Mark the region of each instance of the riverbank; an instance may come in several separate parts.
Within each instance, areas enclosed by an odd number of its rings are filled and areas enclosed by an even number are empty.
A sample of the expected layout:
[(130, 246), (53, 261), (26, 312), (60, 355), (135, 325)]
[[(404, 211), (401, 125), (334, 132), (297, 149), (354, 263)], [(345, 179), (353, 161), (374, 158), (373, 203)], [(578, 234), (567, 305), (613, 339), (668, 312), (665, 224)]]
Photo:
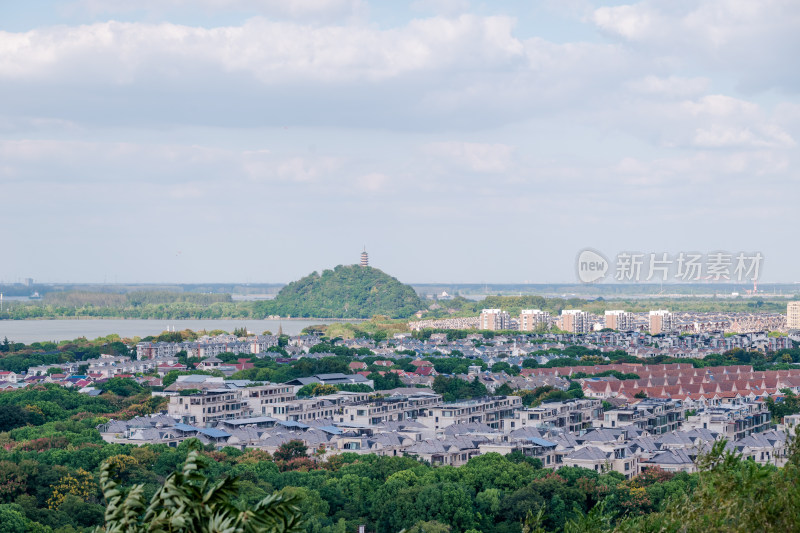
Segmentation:
[(296, 335), (309, 326), (334, 324), (363, 322), (363, 320), (305, 319), (258, 320), (254, 319), (138, 319), (104, 318), (81, 319), (77, 318), (61, 319), (40, 319), (22, 320), (0, 320), (0, 341), (7, 337), (10, 341), (26, 343), (49, 341), (56, 342), (84, 337), (91, 339), (116, 334), (124, 338), (156, 336), (168, 329), (182, 330), (189, 329), (196, 331), (204, 330), (208, 331), (217, 330), (231, 331), (244, 327), (258, 335), (266, 331), (276, 333), (280, 330), (289, 335)]

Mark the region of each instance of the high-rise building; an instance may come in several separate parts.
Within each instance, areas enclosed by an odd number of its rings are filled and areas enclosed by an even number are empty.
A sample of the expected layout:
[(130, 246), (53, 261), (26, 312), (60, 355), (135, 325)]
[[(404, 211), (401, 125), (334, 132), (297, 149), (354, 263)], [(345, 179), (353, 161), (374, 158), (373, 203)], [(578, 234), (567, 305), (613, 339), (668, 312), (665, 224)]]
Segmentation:
[(787, 329), (800, 329), (800, 301), (794, 301), (787, 304)]
[(364, 267), (369, 266), (369, 263), (368, 254), (364, 248), (360, 256), (360, 266)]
[(604, 323), (605, 328), (621, 331), (631, 331), (634, 329), (633, 320), (633, 313), (622, 310), (606, 310), (604, 318), (605, 318)]
[(580, 310), (562, 310), (561, 315), (561, 329), (573, 333), (585, 333), (590, 331), (591, 327), (588, 314)]
[(667, 310), (656, 310), (654, 311), (650, 311), (649, 316), (649, 331), (651, 335), (656, 335), (658, 334), (672, 331), (673, 327), (673, 314)]
[(506, 312), (499, 309), (483, 309), (479, 318), (479, 329), (486, 330), (506, 330), (510, 328), (510, 315)]
[(533, 310), (523, 310), (520, 312), (519, 323), (519, 331), (532, 331), (536, 330), (541, 326), (548, 326), (549, 324), (550, 317), (549, 313), (537, 309)]

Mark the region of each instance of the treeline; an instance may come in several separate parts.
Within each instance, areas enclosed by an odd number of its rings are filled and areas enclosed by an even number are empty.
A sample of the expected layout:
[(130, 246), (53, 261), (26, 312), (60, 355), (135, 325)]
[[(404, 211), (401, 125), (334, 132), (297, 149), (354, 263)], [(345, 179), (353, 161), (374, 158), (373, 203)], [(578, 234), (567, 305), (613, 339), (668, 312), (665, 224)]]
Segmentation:
[(182, 303), (188, 303), (200, 305), (209, 305), (213, 303), (221, 303), (232, 302), (231, 294), (208, 294), (185, 292), (159, 291), (134, 291), (123, 294), (104, 292), (78, 291), (68, 291), (64, 292), (48, 292), (42, 300), (47, 304), (58, 307), (103, 306), (124, 308), (131, 306)]
[[(657, 308), (667, 308), (675, 312), (757, 312), (786, 313), (786, 299), (736, 298), (668, 298), (597, 300), (550, 298), (535, 295), (521, 296), (489, 296), (479, 301), (456, 298), (444, 301), (421, 301), (413, 289), (376, 269), (353, 266), (340, 266), (322, 273), (314, 273), (284, 287), (274, 300), (250, 301), (233, 301), (230, 294), (206, 294), (190, 292), (155, 291), (136, 291), (125, 293), (79, 291), (47, 292), (42, 300), (7, 302), (0, 314), (0, 319), (71, 318), (208, 319), (234, 319), (243, 318), (262, 319), (272, 315), (313, 318), (368, 319), (374, 317), (406, 319), (423, 309), (425, 319), (477, 316), (483, 308), (501, 308), (517, 316), (521, 309), (533, 308), (548, 311), (555, 317), (565, 309), (579, 309), (601, 315), (608, 309), (623, 309), (633, 312), (645, 312)], [(344, 336), (359, 336), (361, 332), (341, 330)]]
[(6, 338), (0, 341), (0, 370), (12, 371), (16, 373), (23, 373), (33, 366), (57, 364), (84, 361), (88, 359), (98, 358), (102, 354), (130, 356), (135, 352), (117, 335), (111, 335), (90, 341), (83, 338), (70, 341), (63, 341), (57, 344), (52, 342), (38, 342), (28, 345), (21, 343), (15, 343)]
[(477, 301), (458, 297), (451, 300), (438, 301), (426, 314), (424, 318), (435, 318), (475, 316), (484, 308), (499, 308), (508, 312), (513, 316), (519, 314), (522, 309), (539, 309), (548, 312), (552, 315), (559, 315), (564, 309), (577, 309), (601, 315), (607, 310), (622, 309), (632, 312), (646, 312), (659, 308), (667, 308), (674, 312), (739, 312), (750, 313), (759, 312), (786, 313), (786, 298), (700, 298), (693, 297), (630, 299), (616, 299), (553, 298), (534, 295), (512, 296), (502, 296), (496, 295)]

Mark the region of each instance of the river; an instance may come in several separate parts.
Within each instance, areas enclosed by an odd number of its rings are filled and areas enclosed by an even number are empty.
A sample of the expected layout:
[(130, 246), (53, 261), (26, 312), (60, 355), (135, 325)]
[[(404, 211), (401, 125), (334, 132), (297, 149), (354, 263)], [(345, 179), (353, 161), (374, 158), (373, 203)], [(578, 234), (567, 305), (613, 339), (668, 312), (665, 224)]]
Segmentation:
[(296, 335), (304, 328), (316, 324), (330, 324), (334, 321), (289, 319), (281, 320), (190, 319), (184, 320), (134, 319), (56, 319), (52, 320), (0, 320), (0, 342), (6, 337), (13, 342), (29, 344), (33, 342), (72, 340), (83, 336), (90, 340), (116, 333), (122, 337), (144, 337), (159, 334), (169, 328), (178, 331), (186, 329), (210, 331), (216, 329), (232, 332), (235, 328), (245, 327), (250, 331), (260, 334), (266, 330), (276, 334), (280, 326), (285, 334)]

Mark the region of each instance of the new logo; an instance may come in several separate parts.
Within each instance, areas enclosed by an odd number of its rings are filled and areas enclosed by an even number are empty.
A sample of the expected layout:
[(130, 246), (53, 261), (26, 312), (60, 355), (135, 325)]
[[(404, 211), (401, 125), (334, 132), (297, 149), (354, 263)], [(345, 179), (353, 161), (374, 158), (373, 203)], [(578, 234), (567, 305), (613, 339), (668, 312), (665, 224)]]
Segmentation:
[(608, 271), (609, 267), (608, 261), (603, 255), (596, 251), (591, 249), (585, 249), (578, 254), (576, 267), (579, 280), (584, 283), (592, 283), (603, 279)]

